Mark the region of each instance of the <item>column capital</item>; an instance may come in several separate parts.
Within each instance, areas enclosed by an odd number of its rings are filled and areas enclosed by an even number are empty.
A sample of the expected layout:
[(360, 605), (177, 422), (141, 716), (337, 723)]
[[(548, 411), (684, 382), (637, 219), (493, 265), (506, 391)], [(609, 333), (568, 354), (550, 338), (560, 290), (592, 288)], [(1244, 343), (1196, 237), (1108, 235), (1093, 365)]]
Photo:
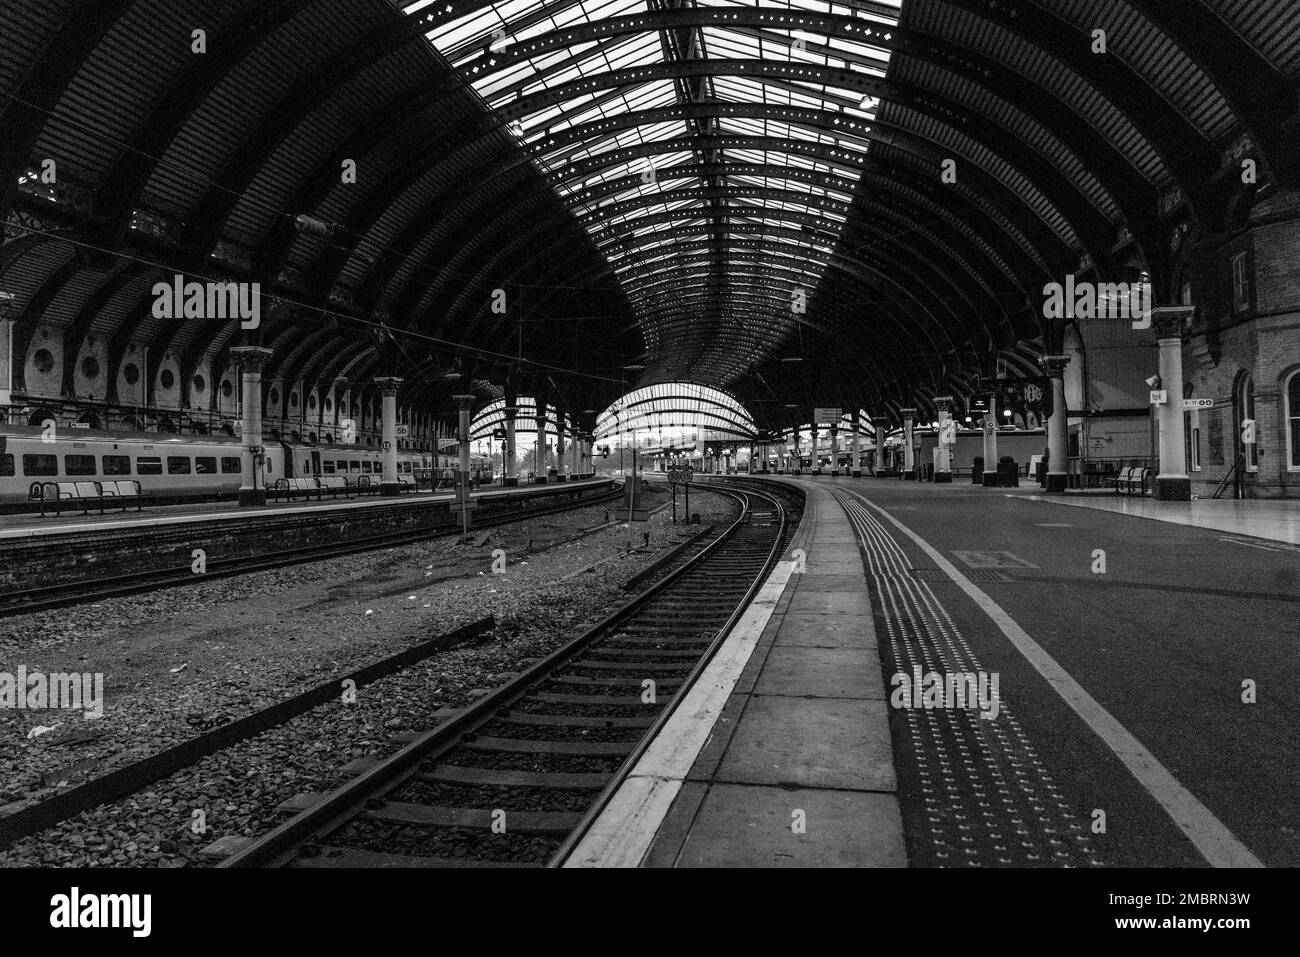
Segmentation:
[(879, 428), (888, 428), (888, 418), (885, 416), (872, 416), (872, 424)]
[(950, 396), (940, 396), (933, 399), (936, 412), (950, 412), (953, 406), (953, 398)]
[(503, 407), (503, 416), (507, 419), (515, 419), (517, 416), (519, 411), (519, 407), (515, 405), (507, 405)]
[(403, 383), (404, 379), (399, 377), (376, 377), (374, 381), (376, 385), (380, 386), (383, 396), (396, 396), (399, 386)]
[(1069, 364), (1071, 357), (1067, 355), (1044, 355), (1039, 357), (1039, 363), (1046, 375), (1050, 378), (1057, 379), (1062, 378), (1066, 367)]
[(1151, 309), (1152, 324), (1158, 340), (1167, 339), (1181, 339), (1186, 329), (1190, 324), (1195, 312), (1195, 306), (1164, 306)]
[(246, 373), (260, 373), (273, 354), (273, 350), (263, 346), (232, 346), (229, 351), (231, 356), (239, 362)]
[[(472, 394), (457, 394), (451, 397), (456, 401), (459, 410), (471, 409), (475, 396)], [(395, 380), (399, 382), (402, 380)]]
[(906, 420), (916, 420), (918, 410), (915, 408), (904, 408), (900, 410), (900, 415)]

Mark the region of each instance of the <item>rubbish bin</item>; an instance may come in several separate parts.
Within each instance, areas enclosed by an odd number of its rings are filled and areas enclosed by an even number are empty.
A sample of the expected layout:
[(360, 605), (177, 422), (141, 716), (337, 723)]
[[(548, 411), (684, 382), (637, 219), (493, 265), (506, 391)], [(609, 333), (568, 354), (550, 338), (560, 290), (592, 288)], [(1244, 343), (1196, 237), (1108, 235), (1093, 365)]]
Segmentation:
[(999, 460), (997, 469), (999, 487), (1019, 487), (1019, 467), (1012, 456), (1002, 456)]
[(981, 456), (974, 458), (972, 469), (972, 484), (978, 485), (982, 485), (983, 481), (984, 465), (984, 458)]

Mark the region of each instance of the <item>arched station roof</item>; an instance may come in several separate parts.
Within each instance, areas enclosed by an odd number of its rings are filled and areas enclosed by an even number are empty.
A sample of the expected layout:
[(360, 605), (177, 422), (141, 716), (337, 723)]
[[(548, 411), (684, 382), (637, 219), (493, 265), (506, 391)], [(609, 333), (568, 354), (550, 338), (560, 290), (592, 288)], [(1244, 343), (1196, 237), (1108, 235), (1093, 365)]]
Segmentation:
[[(762, 429), (804, 422), (813, 405), (892, 410), (992, 374), (1001, 357), (1060, 348), (1062, 328), (1041, 318), (1041, 286), (1075, 272), (1114, 282), (1149, 274), (1159, 302), (1172, 302), (1196, 247), (1292, 201), (1300, 181), (1300, 6), (1292, 0), (801, 0), (427, 0), (398, 4), (388, 0), (2, 0), (0, 17), (0, 210), (7, 225), (0, 270), (21, 349), (38, 321), (59, 326), (70, 349), (92, 332), (111, 339), (110, 365), (131, 341), (181, 352), (186, 372), (248, 337), (274, 348), (275, 371), (287, 378), (405, 376), (409, 401), (440, 411), (447, 397), (472, 387), (481, 404), (517, 391), (539, 393), (568, 409), (603, 408), (631, 385), (689, 381), (771, 400), (750, 405)], [(256, 334), (217, 321), (153, 319), (151, 283), (172, 273), (260, 281), (269, 308)], [(39, 178), (46, 159), (58, 162), (57, 186)], [(1259, 166), (1254, 183), (1239, 175), (1246, 159)], [(340, 179), (346, 160), (357, 163), (356, 183)]]
[(658, 383), (631, 391), (605, 409), (596, 419), (595, 436), (604, 437), (649, 428), (686, 428), (699, 427), (741, 438), (753, 438), (759, 433), (752, 415), (738, 399), (724, 391), (688, 382)]

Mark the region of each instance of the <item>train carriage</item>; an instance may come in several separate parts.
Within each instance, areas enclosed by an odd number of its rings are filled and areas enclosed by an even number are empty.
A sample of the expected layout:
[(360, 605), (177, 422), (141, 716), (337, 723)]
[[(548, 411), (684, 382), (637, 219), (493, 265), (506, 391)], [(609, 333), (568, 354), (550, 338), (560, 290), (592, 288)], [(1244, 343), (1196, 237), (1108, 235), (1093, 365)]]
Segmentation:
[[(148, 498), (164, 501), (196, 501), (234, 498), (241, 484), (242, 446), (238, 439), (224, 436), (181, 436), (162, 433), (115, 433), (84, 430), (47, 432), (38, 427), (0, 426), (0, 508), (14, 510), (39, 497), (39, 487), (45, 483), (135, 479)], [(375, 483), (383, 480), (383, 452), (359, 446), (315, 446), (266, 441), (258, 483), (267, 488), (280, 478), (344, 475), (356, 484), (365, 476)], [(425, 489), (451, 486), (457, 462), (455, 457), (411, 450), (398, 453), (398, 476), (410, 476), (409, 484)], [(471, 478), (476, 485), (492, 481), (491, 461), (485, 456), (471, 456)]]

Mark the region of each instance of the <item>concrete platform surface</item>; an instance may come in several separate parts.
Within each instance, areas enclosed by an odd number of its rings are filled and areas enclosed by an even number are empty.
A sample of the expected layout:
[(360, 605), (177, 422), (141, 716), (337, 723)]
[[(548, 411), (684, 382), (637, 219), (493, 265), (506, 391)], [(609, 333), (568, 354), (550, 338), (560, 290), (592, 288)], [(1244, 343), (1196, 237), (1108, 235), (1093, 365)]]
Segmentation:
[(802, 573), (794, 560), (783, 561), (693, 690), (569, 858), (565, 866), (724, 867), (812, 866), (901, 867), (907, 864), (884, 687), (870, 600), (856, 539), (844, 513), (826, 489), (808, 482), (804, 518), (786, 556), (801, 548), (807, 556)]

